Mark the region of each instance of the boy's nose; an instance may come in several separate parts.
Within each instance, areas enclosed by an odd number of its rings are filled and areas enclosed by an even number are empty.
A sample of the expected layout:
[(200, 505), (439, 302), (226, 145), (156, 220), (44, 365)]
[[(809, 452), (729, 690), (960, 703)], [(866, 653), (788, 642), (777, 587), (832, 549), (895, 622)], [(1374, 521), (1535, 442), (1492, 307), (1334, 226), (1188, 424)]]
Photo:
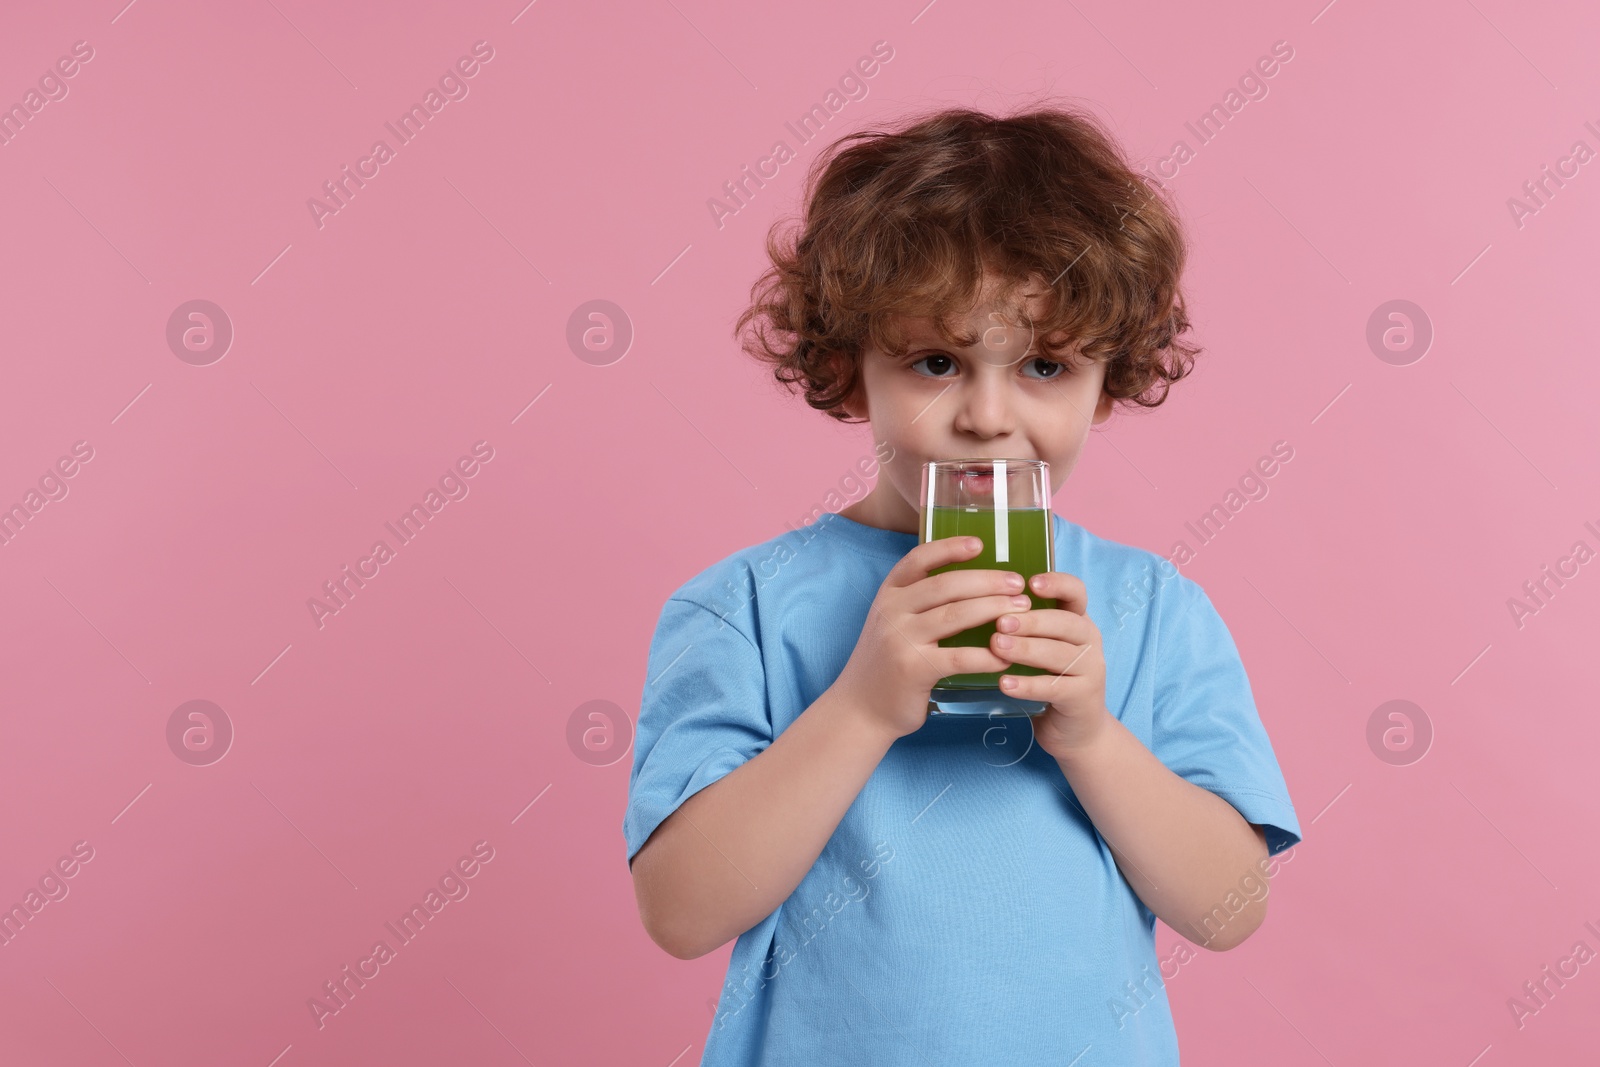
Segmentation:
[(961, 389), (954, 425), (955, 430), (986, 439), (1010, 433), (1014, 428), (1014, 412), (1008, 384), (991, 380), (977, 382)]

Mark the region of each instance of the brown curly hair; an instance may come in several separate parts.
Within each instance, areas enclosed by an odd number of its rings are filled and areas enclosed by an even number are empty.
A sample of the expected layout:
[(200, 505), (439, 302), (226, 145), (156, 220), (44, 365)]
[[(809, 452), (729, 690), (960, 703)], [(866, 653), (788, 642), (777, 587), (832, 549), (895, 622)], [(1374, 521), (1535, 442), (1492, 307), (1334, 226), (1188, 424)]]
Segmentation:
[(1048, 313), (1033, 324), (1045, 358), (1070, 363), (1072, 354), (1108, 363), (1103, 391), (1115, 399), (1151, 409), (1164, 402), (1169, 385), (1186, 375), (1200, 349), (1178, 339), (1190, 326), (1178, 284), (1187, 248), (1174, 210), (1157, 194), (1159, 184), (1129, 167), (1100, 121), (1084, 112), (1048, 106), (1002, 118), (965, 108), (942, 110), (899, 126), (858, 131), (830, 144), (813, 163), (806, 181), (804, 226), (780, 219), (767, 234), (766, 251), (773, 265), (751, 287), (751, 303), (734, 326), (747, 354), (773, 366), (773, 375), (786, 389), (802, 384), (808, 405), (844, 422), (855, 421), (839, 405), (857, 389), (866, 342), (897, 358), (908, 350), (895, 316), (929, 318), (949, 343), (974, 344), (976, 339), (951, 333), (946, 318), (973, 306), (986, 271), (999, 277), (998, 301), (1007, 303), (1030, 278), (1047, 279)]

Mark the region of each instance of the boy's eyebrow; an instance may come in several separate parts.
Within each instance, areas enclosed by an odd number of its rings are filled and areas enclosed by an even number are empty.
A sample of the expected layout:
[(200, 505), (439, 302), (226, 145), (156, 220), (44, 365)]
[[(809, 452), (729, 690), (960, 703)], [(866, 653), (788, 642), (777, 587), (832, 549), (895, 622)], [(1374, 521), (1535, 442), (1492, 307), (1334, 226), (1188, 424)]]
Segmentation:
[[(909, 346), (927, 345), (936, 346), (949, 346), (953, 343), (948, 341), (932, 328), (914, 327), (905, 331), (905, 338)], [(982, 335), (969, 335), (971, 340), (966, 340), (958, 331), (957, 340), (954, 344), (958, 347), (972, 347), (981, 341)]]

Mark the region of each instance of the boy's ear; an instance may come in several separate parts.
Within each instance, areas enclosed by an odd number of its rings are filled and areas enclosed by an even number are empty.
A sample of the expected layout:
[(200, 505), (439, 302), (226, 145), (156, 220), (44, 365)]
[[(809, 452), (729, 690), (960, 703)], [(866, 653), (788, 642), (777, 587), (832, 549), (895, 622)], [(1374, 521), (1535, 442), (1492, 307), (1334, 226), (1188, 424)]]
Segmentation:
[[(853, 418), (865, 420), (869, 414), (865, 394), (864, 375), (858, 373), (854, 389), (840, 404), (840, 408)], [(852, 360), (848, 354), (835, 353), (830, 357), (836, 374), (845, 376), (850, 372)]]

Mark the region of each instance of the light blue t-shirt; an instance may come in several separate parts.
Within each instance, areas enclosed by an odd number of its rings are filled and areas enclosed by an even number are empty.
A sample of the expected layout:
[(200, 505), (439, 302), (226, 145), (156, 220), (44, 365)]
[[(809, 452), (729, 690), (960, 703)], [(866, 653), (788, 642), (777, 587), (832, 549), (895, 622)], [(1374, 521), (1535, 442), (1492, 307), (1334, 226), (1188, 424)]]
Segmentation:
[[(894, 743), (849, 808), (812, 868), (785, 903), (737, 939), (701, 1063), (707, 1067), (811, 1067), (841, 1063), (892, 1065), (1178, 1065), (1178, 1047), (1154, 947), (1154, 915), (1132, 891), (1053, 758), (1032, 742), (1030, 719), (940, 716)], [(665, 603), (650, 647), (623, 827), (629, 860), (682, 801), (761, 752), (836, 680), (858, 640), (871, 601), (891, 567), (919, 542), (917, 537), (824, 513), (814, 523), (730, 555), (682, 585)], [(1055, 569), (1080, 576), (1088, 589), (1088, 613), (1103, 637), (1107, 706), (1171, 771), (1220, 796), (1265, 831), (1271, 855), (1297, 844), (1301, 830), (1234, 642), (1204, 590), (1158, 555), (1101, 538), (1056, 515)]]

